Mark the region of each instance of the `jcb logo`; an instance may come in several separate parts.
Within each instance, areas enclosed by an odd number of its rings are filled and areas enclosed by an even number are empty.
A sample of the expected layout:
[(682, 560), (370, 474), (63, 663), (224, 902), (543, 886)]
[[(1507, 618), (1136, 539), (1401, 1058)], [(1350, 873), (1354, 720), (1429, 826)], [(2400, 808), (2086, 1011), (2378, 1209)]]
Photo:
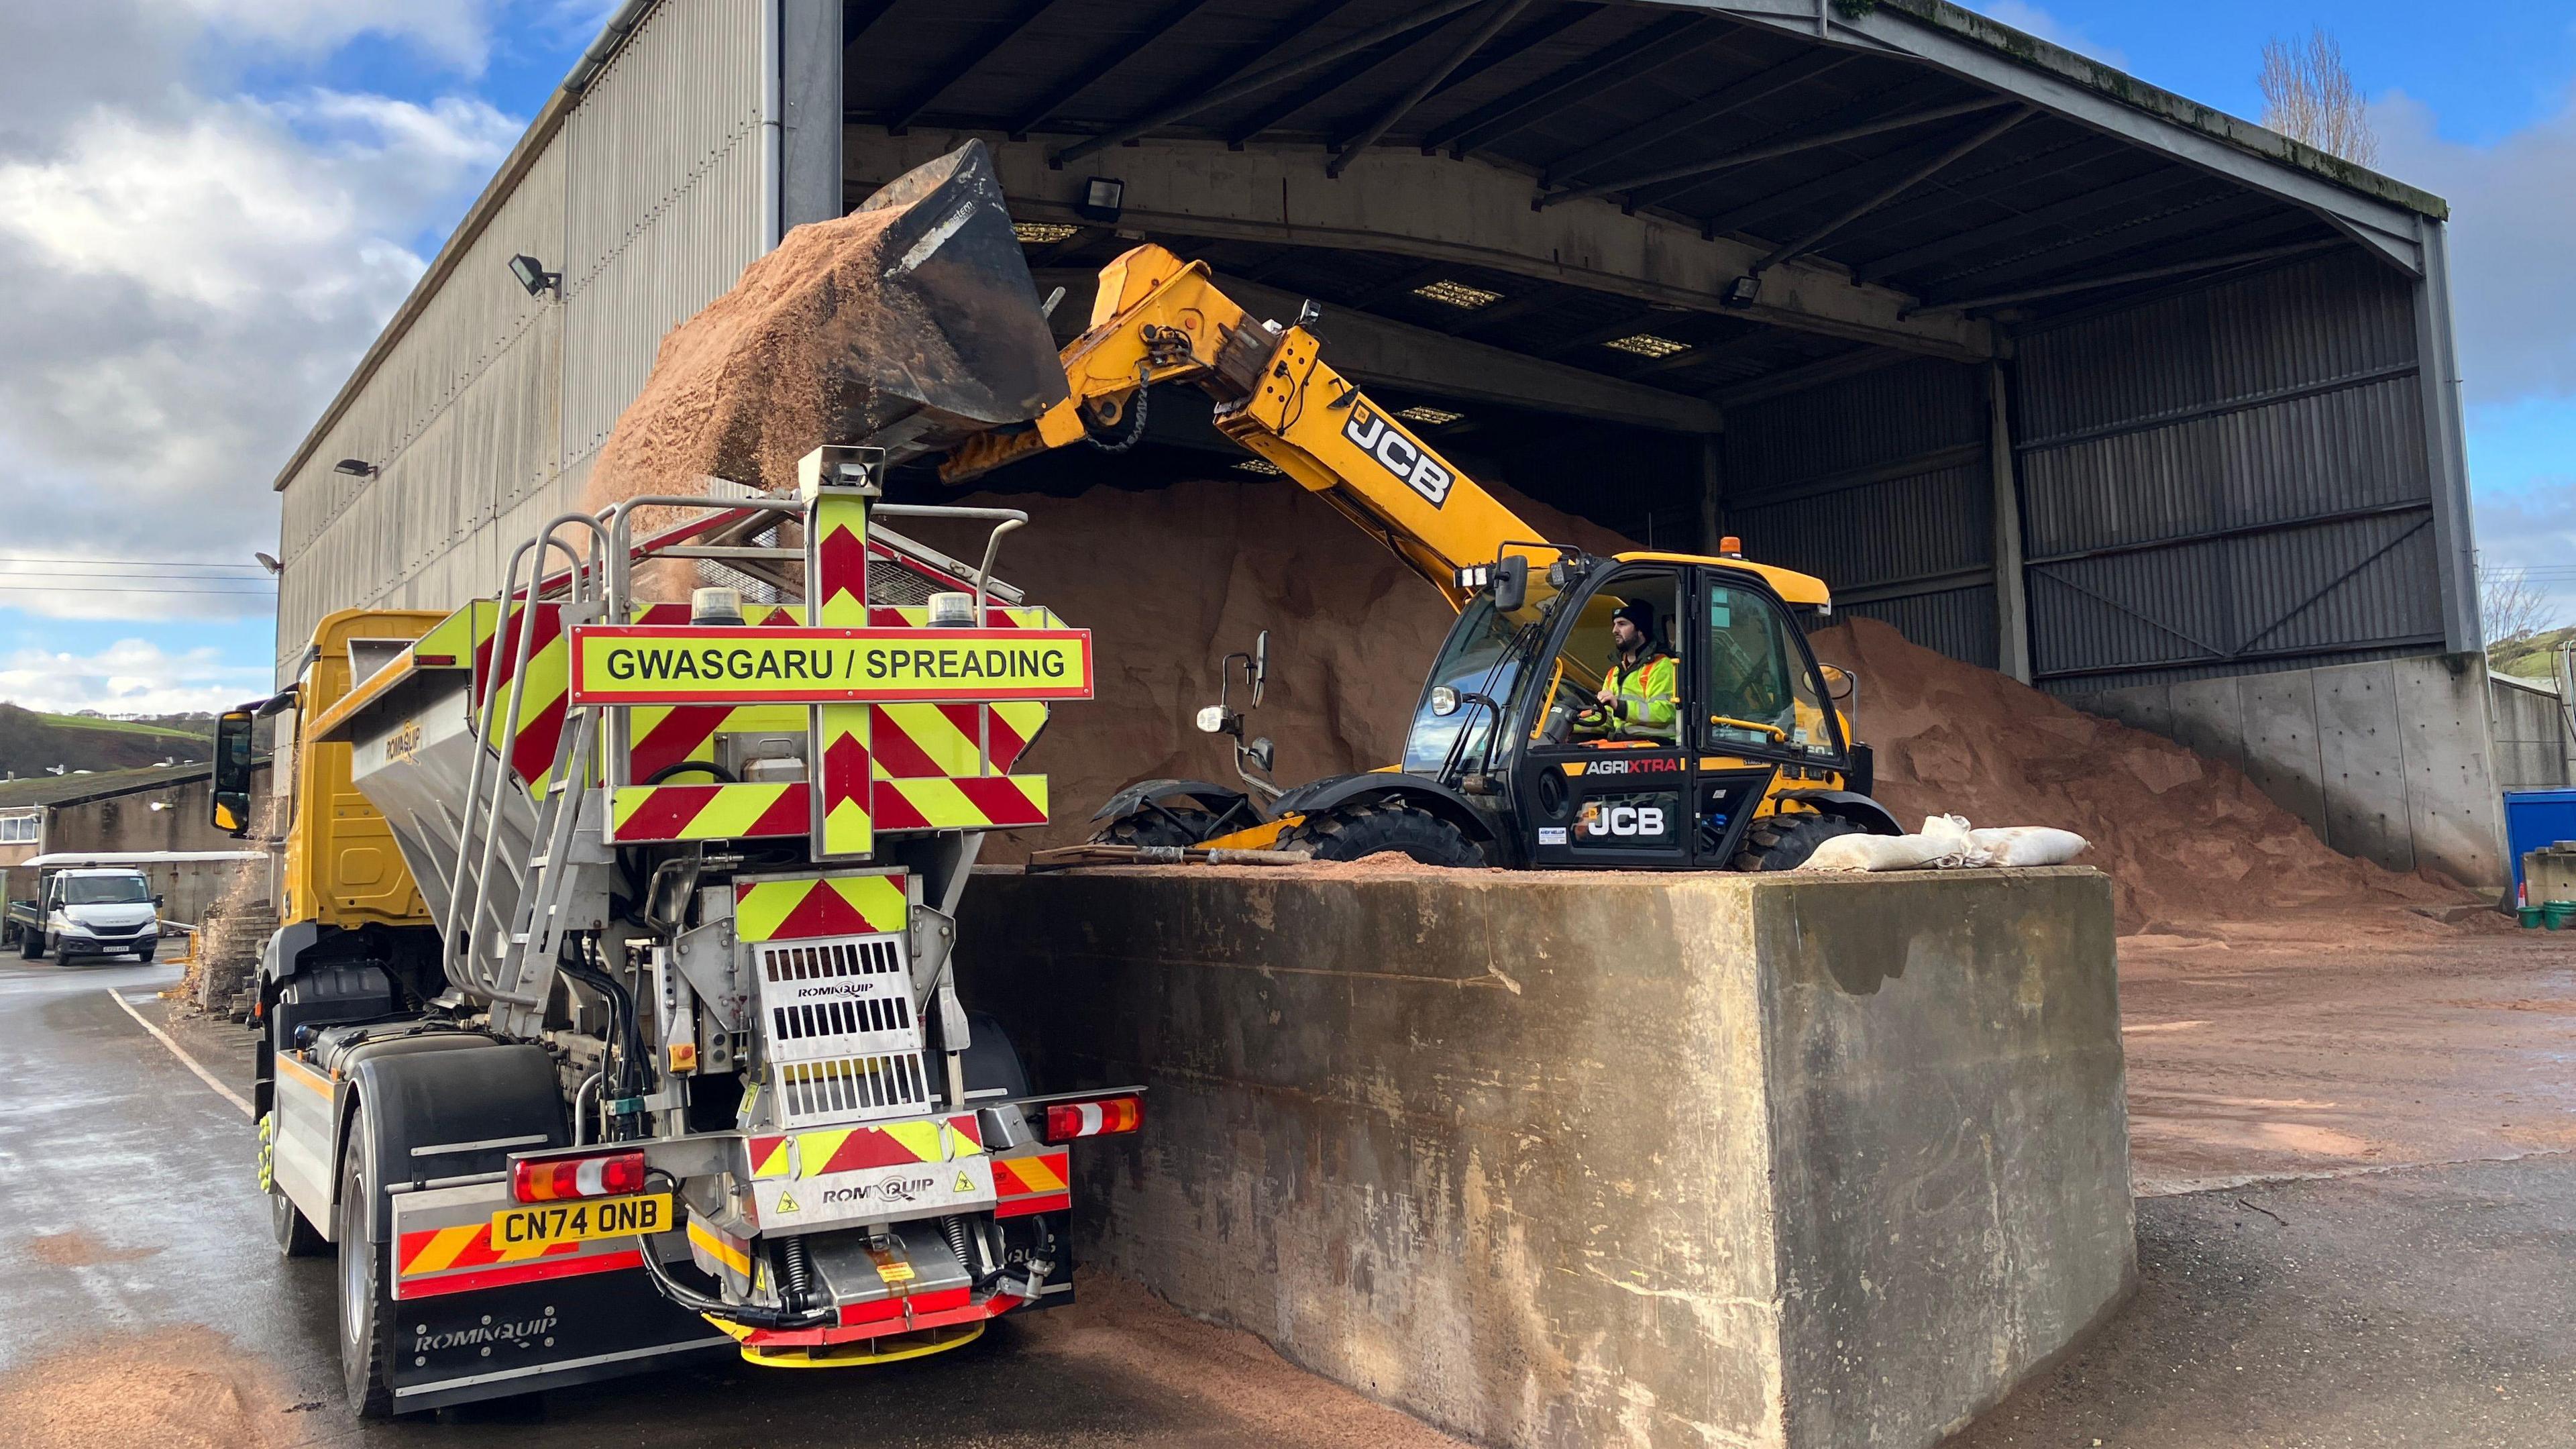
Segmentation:
[(1666, 832), (1666, 810), (1659, 806), (1612, 805), (1607, 807), (1587, 806), (1584, 812), (1584, 828), (1586, 834), (1624, 837), (1662, 837)]
[(1394, 425), (1364, 404), (1355, 403), (1343, 431), (1348, 440), (1371, 455), (1381, 466), (1436, 507), (1443, 505), (1455, 475)]

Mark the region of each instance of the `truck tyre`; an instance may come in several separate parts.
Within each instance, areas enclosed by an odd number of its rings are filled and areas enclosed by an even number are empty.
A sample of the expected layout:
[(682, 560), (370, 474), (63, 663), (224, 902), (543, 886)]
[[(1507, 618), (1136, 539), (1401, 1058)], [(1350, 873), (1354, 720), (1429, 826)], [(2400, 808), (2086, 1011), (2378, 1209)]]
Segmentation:
[(1218, 820), (1212, 813), (1189, 806), (1155, 807), (1147, 806), (1115, 819), (1090, 837), (1090, 843), (1130, 846), (1195, 846), (1205, 839)]
[(307, 1258), (320, 1255), (329, 1245), (283, 1190), (272, 1185), (269, 1190), (273, 1236), (281, 1256), (288, 1258)]
[(1474, 867), (1488, 864), (1483, 853), (1458, 827), (1422, 809), (1399, 800), (1374, 800), (1343, 805), (1312, 813), (1283, 835), (1279, 849), (1304, 850), (1317, 860), (1352, 861), (1390, 851), (1406, 855), (1417, 862), (1442, 867)]
[(1749, 872), (1784, 871), (1803, 865), (1823, 841), (1840, 836), (1866, 833), (1862, 825), (1839, 817), (1816, 814), (1772, 815), (1753, 822), (1732, 864), (1732, 869)]
[(368, 1217), (375, 1192), (373, 1131), (361, 1106), (347, 1144), (338, 1209), (338, 1318), (344, 1385), (350, 1406), (361, 1418), (384, 1419), (394, 1414), (390, 1380), (394, 1345), (386, 1292), (386, 1248), (368, 1240)]
[(28, 929), (21, 933), (21, 950), (23, 959), (32, 960), (44, 959), (45, 951), (44, 933), (38, 929)]

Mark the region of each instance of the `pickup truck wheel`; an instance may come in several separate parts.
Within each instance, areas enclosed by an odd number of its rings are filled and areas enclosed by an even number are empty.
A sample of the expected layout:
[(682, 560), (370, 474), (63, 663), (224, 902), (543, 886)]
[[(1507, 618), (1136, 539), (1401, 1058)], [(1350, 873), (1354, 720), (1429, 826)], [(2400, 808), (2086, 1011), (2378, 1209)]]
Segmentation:
[(30, 929), (23, 932), (21, 938), (22, 959), (33, 960), (43, 959), (46, 950), (43, 931)]
[(374, 1194), (372, 1133), (362, 1108), (348, 1143), (339, 1204), (338, 1279), (338, 1316), (344, 1385), (350, 1406), (361, 1418), (382, 1419), (393, 1416), (391, 1377), (393, 1343), (385, 1290), (385, 1248), (368, 1241), (368, 1213)]

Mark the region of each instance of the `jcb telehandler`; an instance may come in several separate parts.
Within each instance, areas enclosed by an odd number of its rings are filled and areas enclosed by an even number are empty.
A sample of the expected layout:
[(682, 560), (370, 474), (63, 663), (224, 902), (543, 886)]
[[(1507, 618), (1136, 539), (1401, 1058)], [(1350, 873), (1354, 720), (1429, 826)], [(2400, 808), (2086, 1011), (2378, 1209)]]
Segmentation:
[[(1153, 384), (1192, 383), (1215, 398), (1215, 427), (1342, 512), (1432, 583), (1459, 612), (1418, 700), (1398, 765), (1284, 789), (1266, 778), (1273, 751), (1224, 700), (1199, 714), (1199, 728), (1232, 737), (1243, 790), (1201, 780), (1147, 779), (1122, 790), (1099, 811), (1099, 843), (1297, 850), (1332, 861), (1397, 850), (1429, 864), (1523, 867), (1789, 869), (1835, 834), (1902, 832), (1889, 812), (1870, 797), (1871, 757), (1836, 704), (1854, 685), (1816, 663), (1791, 608), (1831, 609), (1828, 588), (1813, 576), (1746, 560), (1730, 538), (1716, 556), (1637, 551), (1603, 558), (1551, 543), (1323, 360), (1312, 307), (1291, 326), (1253, 317), (1215, 286), (1208, 268), (1147, 244), (1104, 267), (1088, 330), (1061, 349), (1070, 395), (1029, 424), (978, 434), (951, 453), (942, 476), (963, 483), (1019, 458), (1115, 431)], [(1624, 611), (1674, 657), (1673, 708), (1622, 719), (1597, 705), (1612, 654), (1613, 615)], [(1267, 635), (1251, 654), (1235, 656), (1257, 706), (1266, 671)]]

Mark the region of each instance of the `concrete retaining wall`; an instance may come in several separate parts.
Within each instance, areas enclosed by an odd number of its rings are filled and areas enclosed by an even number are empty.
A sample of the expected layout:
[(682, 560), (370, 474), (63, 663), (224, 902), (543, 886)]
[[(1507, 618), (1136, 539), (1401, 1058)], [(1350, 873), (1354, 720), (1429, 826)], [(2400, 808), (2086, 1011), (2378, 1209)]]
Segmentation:
[(1087, 1261), (1136, 1277), (1185, 1310), (1255, 1331), (1297, 1361), (1450, 1429), (1498, 1445), (1926, 1446), (1988, 1404), (2122, 1299), (2135, 1270), (2108, 881), (2087, 869), (1862, 878), (1455, 873), (1335, 874), (1304, 868), (982, 876), (967, 896), (960, 970), (974, 1005), (1001, 1013), (1044, 1089), (1143, 1081), (1152, 1088), (1145, 1134), (1097, 1149), (1079, 1174)]
[(2153, 685), (2068, 697), (2068, 703), (2168, 738), (2243, 769), (2268, 796), (2303, 819), (2333, 848), (2403, 872), (2428, 865), (2472, 885), (2499, 886), (2511, 873), (2503, 854), (2500, 794), (2491, 757), (2490, 705), (2484, 656), (2460, 653)]

